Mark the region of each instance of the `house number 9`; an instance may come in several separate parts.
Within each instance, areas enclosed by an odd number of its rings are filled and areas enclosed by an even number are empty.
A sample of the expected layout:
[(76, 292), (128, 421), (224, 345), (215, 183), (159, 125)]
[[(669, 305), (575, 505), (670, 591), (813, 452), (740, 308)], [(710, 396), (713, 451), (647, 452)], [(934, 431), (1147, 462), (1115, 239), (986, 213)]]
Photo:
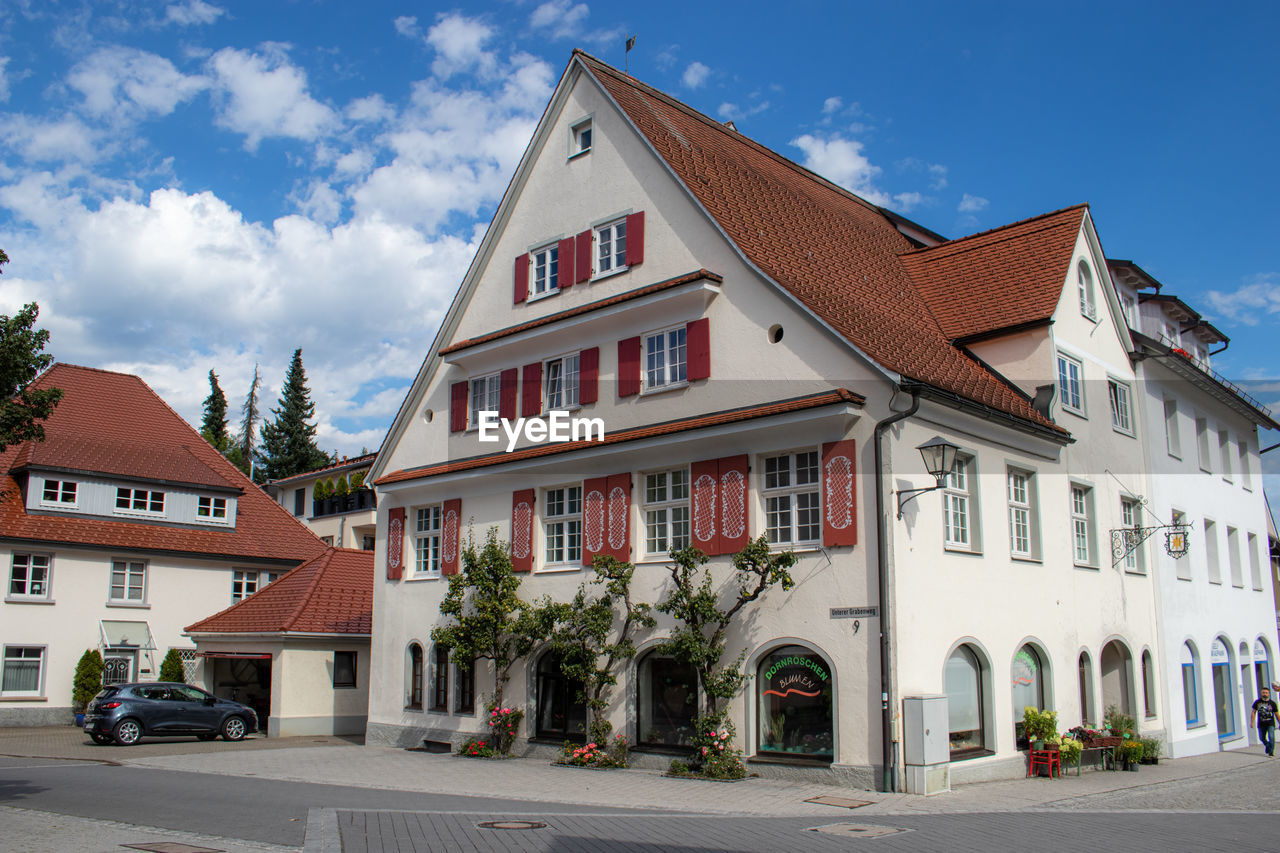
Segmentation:
[(854, 620), (852, 624), (853, 630), (854, 635), (856, 635), (860, 628), (860, 620)]

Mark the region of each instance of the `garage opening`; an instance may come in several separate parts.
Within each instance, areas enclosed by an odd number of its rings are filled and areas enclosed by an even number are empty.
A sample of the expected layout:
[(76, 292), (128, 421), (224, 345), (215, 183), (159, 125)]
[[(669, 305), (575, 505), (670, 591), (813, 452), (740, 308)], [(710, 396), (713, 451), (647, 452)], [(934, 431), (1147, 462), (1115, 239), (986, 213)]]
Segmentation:
[(205, 659), (206, 681), (214, 695), (242, 703), (254, 709), (258, 717), (260, 730), (265, 732), (271, 712), (272, 658), (270, 654), (209, 652), (202, 652), (201, 656)]

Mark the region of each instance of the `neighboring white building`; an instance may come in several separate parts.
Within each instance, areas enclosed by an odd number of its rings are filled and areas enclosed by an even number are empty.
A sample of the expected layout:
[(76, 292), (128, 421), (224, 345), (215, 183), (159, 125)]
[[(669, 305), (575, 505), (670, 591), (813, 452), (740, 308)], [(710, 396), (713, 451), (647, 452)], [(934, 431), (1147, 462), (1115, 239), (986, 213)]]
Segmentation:
[[(367, 454), (358, 457), (346, 458), (323, 468), (268, 482), (264, 488), (277, 502), (315, 533), (326, 545), (373, 551), (375, 536), (375, 495), (370, 485), (364, 482), (376, 454)], [(315, 498), (316, 484), (322, 481), (333, 487), (340, 479), (348, 483), (348, 494), (320, 499)]]
[[(1077, 206), (953, 242), (868, 203), (629, 76), (576, 51), (372, 469), (379, 494), (369, 742), (409, 745), (423, 738), (456, 742), (484, 730), (475, 708), (494, 684), (483, 665), (469, 678), (429, 642), (448, 575), (457, 572), (461, 542), (494, 526), (511, 545), (524, 597), (570, 599), (596, 553), (636, 562), (635, 597), (654, 603), (664, 597), (668, 548), (690, 542), (710, 554), (718, 584), (729, 580), (730, 555), (759, 534), (799, 555), (793, 591), (770, 590), (730, 632), (729, 654), (744, 650), (751, 681), (729, 708), (753, 771), (903, 787), (903, 697), (947, 693), (953, 781), (1022, 774), (1017, 728), (1026, 703), (1058, 709), (1061, 728), (1100, 720), (1110, 704), (1132, 713), (1145, 733), (1164, 730), (1166, 702), (1152, 704), (1141, 679), (1141, 661), (1159, 656), (1156, 583), (1149, 569), (1111, 564), (1109, 531), (1129, 525), (1146, 488), (1131, 339), (1087, 206)], [(658, 752), (684, 746), (699, 693), (691, 672), (660, 655), (672, 624), (661, 618), (615, 689), (611, 721), (641, 746)], [(527, 710), (521, 738), (557, 744), (574, 735), (584, 713), (552, 660), (536, 651), (506, 687), (506, 696)], [(548, 423), (558, 410), (602, 424), (605, 438), (550, 444), (527, 435), (513, 445), (480, 442), (481, 412)], [(917, 496), (897, 518), (898, 492), (933, 484), (916, 449), (937, 435), (959, 448), (962, 462), (940, 490)], [(1113, 384), (1129, 389), (1127, 422), (1110, 408)], [(794, 676), (809, 680), (800, 694), (777, 684)]]
[(1140, 420), (1149, 437), (1143, 462), (1150, 482), (1142, 525), (1187, 524), (1189, 552), (1176, 560), (1165, 551), (1163, 532), (1126, 560), (1157, 568), (1162, 657), (1159, 688), (1170, 754), (1184, 756), (1257, 743), (1256, 731), (1249, 726), (1250, 708), (1261, 686), (1269, 686), (1275, 674), (1276, 618), (1268, 550), (1269, 517), (1263, 492), (1258, 427), (1280, 428), (1265, 407), (1211, 369), (1211, 346), (1227, 346), (1228, 338), (1131, 261), (1112, 260), (1110, 265), (1138, 347), (1136, 359), (1141, 378)]
[(0, 457), (0, 556), (7, 573), (5, 596), (0, 606), (0, 645), (3, 649), (0, 725), (71, 723), (72, 680), (75, 666), (86, 649), (99, 649), (106, 660), (108, 682), (157, 679), (161, 660), (170, 647), (182, 650), (191, 678), (200, 673), (193, 645), (181, 636), (184, 626), (247, 596), (325, 549), (322, 544), (222, 457), (137, 377), (59, 363), (36, 380), (38, 386), (62, 388), (64, 396), (44, 426), (45, 441), (12, 444)]

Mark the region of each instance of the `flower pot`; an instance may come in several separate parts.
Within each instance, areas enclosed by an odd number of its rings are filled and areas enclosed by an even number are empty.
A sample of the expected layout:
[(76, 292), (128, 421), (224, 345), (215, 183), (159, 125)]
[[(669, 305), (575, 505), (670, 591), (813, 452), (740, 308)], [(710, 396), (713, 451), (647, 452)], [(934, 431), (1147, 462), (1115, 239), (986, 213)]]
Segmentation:
[(74, 716), (75, 722), (76, 727), (83, 727), (84, 723), (85, 715), (84, 713), (76, 713)]
[(1042, 751), (1045, 747), (1045, 741), (1041, 739), (1031, 741), (1032, 748), (1037, 751)]

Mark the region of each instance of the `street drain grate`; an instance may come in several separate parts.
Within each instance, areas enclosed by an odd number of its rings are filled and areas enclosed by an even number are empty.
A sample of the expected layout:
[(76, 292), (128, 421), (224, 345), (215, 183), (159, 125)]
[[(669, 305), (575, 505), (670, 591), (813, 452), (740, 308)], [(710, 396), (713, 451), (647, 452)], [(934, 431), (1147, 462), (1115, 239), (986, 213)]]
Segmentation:
[(545, 822), (525, 820), (506, 820), (504, 821), (488, 821), (477, 824), (479, 828), (506, 830), (528, 830), (546, 828)]
[(882, 837), (902, 832), (911, 831), (907, 829), (889, 826), (848, 823), (840, 823), (808, 828), (811, 831), (820, 832), (828, 834), (866, 838)]
[(855, 799), (831, 796), (818, 796), (804, 800), (804, 802), (852, 809), (872, 804), (872, 801), (861, 800)]
[(177, 842), (154, 842), (156, 843), (132, 844), (122, 844), (121, 847), (155, 853), (225, 853), (220, 849), (203, 847)]

